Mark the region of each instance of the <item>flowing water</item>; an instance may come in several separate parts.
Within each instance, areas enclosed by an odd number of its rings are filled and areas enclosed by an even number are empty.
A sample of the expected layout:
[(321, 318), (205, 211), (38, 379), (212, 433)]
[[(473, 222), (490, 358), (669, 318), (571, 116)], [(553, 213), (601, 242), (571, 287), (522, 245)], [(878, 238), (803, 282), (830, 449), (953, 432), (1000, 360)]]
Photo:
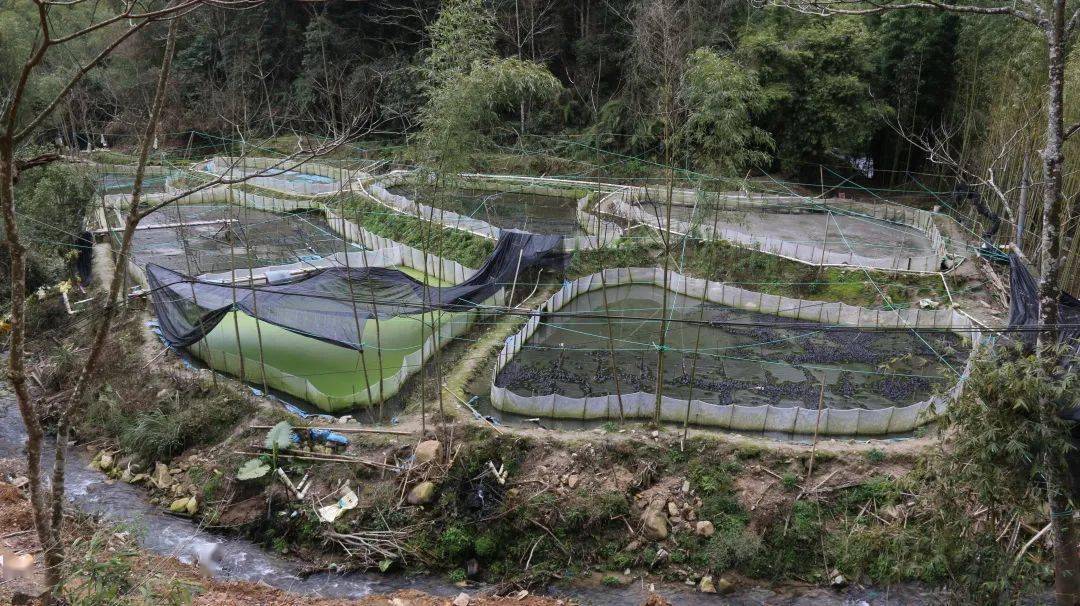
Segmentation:
[[(363, 573), (318, 573), (307, 575), (301, 574), (302, 562), (267, 552), (257, 545), (246, 540), (212, 533), (187, 519), (168, 515), (159, 507), (149, 503), (142, 488), (120, 482), (107, 482), (104, 474), (87, 468), (88, 458), (83, 448), (70, 448), (66, 469), (68, 496), (73, 505), (83, 512), (98, 516), (105, 521), (143, 530), (136, 533), (143, 547), (151, 552), (189, 563), (196, 560), (197, 554), (215, 546), (221, 555), (221, 567), (214, 575), (220, 579), (258, 582), (301, 595), (316, 597), (356, 598), (373, 593), (387, 593), (402, 589), (417, 589), (437, 596), (454, 596), (462, 590), (437, 576), (382, 575)], [(814, 587), (746, 588), (724, 596), (703, 594), (681, 585), (662, 585), (656, 590), (677, 606), (749, 606), (754, 605), (799, 606), (926, 605), (943, 603), (940, 594), (914, 584), (882, 589), (854, 585), (839, 591)], [(549, 588), (549, 594), (591, 605), (636, 606), (645, 602), (649, 590), (640, 582), (619, 589), (591, 583), (577, 583)], [(0, 458), (23, 457), (25, 433), (19, 414), (10, 395), (0, 391)], [(51, 441), (42, 463), (52, 466)], [(474, 594), (478, 588), (466, 590)]]
[(604, 293), (598, 290), (579, 296), (545, 321), (517, 356), (497, 375), (496, 384), (528, 396), (556, 393), (573, 398), (616, 394), (615, 367), (621, 392), (655, 392), (657, 356), (663, 314), (670, 319), (665, 340), (664, 394), (669, 396), (725, 404), (818, 407), (821, 383), (825, 383), (824, 406), (835, 408), (877, 408), (915, 403), (954, 383), (966, 357), (961, 339), (952, 333), (903, 331), (827, 330), (789, 319), (735, 309), (671, 293), (663, 310), (663, 289), (650, 285), (625, 285), (606, 288), (610, 313), (604, 313)]

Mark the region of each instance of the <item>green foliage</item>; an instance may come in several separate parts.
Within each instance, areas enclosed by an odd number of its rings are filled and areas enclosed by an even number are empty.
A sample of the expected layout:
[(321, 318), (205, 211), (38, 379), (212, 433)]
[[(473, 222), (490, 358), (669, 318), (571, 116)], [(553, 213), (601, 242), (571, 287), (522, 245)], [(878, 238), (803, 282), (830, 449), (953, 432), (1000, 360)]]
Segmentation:
[(454, 260), (467, 267), (478, 268), (494, 250), (494, 244), (491, 240), (460, 230), (448, 228), (436, 228), (416, 217), (393, 211), (359, 196), (348, 196), (343, 199), (342, 204), (352, 216), (353, 220), (366, 229), (389, 239), (418, 248), (424, 248), (431, 254)]
[[(1060, 418), (1058, 413), (1073, 406), (1080, 398), (1076, 372), (1058, 369), (1049, 375), (1038, 358), (1017, 348), (1000, 345), (980, 350), (971, 369), (971, 375), (960, 398), (950, 404), (942, 419), (942, 427), (949, 444), (948, 455), (940, 459), (941, 477), (950, 480), (944, 488), (969, 492), (986, 506), (997, 507), (1024, 502), (1036, 478), (1043, 474), (1062, 479), (1068, 475), (1066, 458), (1071, 450), (1070, 424)], [(1064, 349), (1054, 355), (1069, 355)]]
[(475, 63), (488, 60), (495, 56), (496, 22), (491, 9), (481, 0), (449, 0), (443, 3), (439, 16), (428, 29), (430, 44), (423, 59), (421, 74), (426, 81), (429, 94), (448, 83), (468, 74)]
[(885, 452), (877, 448), (873, 448), (866, 452), (866, 459), (872, 463), (880, 463), (884, 461), (886, 457)]
[(98, 531), (86, 539), (78, 539), (70, 546), (59, 591), (65, 603), (74, 606), (178, 606), (191, 603), (196, 595), (196, 587), (179, 580), (166, 581), (160, 580), (156, 581), (141, 577), (134, 564), (139, 554), (134, 547), (123, 542), (119, 546), (113, 536), (117, 529), (107, 528)]
[(581, 251), (576, 251), (572, 254), (570, 264), (567, 270), (568, 277), (578, 277), (598, 272), (604, 269), (620, 267), (646, 267), (655, 265), (656, 261), (649, 247), (640, 241), (641, 240), (620, 240), (614, 246), (597, 250)]
[(925, 297), (944, 299), (946, 295), (939, 277), (914, 275), (875, 276), (871, 282), (863, 271), (832, 268), (823, 270), (776, 256), (740, 248), (722, 241), (712, 241), (688, 248), (686, 266), (690, 274), (713, 280), (742, 285), (746, 288), (761, 292), (811, 300), (838, 301), (851, 305), (871, 307), (886, 307), (890, 305), (903, 305)]
[(237, 479), (243, 481), (261, 478), (265, 476), (270, 470), (270, 466), (265, 463), (261, 458), (254, 458), (246, 461), (238, 470), (236, 474)]
[(467, 580), (467, 571), (462, 568), (456, 568), (447, 573), (447, 580), (451, 583), (459, 583), (463, 582)]
[(61, 591), (73, 606), (91, 606), (123, 603), (133, 589), (131, 560), (136, 553), (130, 550), (108, 553), (106, 547), (107, 537), (102, 533), (96, 533), (83, 545), (80, 553), (69, 558), (68, 564), (71, 568), (65, 576), (71, 581), (65, 583)]
[(767, 9), (753, 25), (744, 29), (739, 41), (737, 55), (756, 68), (768, 105), (764, 127), (776, 140), (778, 156), (784, 166), (796, 169), (797, 162), (824, 160), (831, 154), (860, 156), (868, 152), (871, 139), (888, 107), (868, 94), (873, 68), (874, 37), (864, 21), (854, 18), (817, 19), (778, 9)]
[[(27, 291), (31, 293), (43, 286), (49, 286), (73, 276), (70, 269), (78, 254), (76, 238), (83, 231), (83, 221), (92, 204), (93, 184), (86, 173), (78, 167), (65, 164), (53, 164), (42, 167), (29, 169), (22, 173), (15, 189), (16, 198), (15, 203), (22, 239), (28, 250), (27, 261)], [(0, 309), (5, 308), (10, 300), (9, 256), (6, 243), (0, 242)]]
[(421, 147), (426, 151), (427, 163), (441, 173), (455, 173), (470, 167), (477, 152), (490, 146), (489, 130), (499, 122), (498, 110), (512, 105), (523, 99), (546, 101), (556, 97), (563, 86), (543, 65), (514, 58), (476, 61), (467, 73), (450, 75), (430, 91), (428, 101), (419, 113), (423, 129), (419, 138)]
[(292, 443), (292, 425), (287, 421), (280, 421), (272, 427), (265, 437), (264, 446), (275, 451), (290, 447)]
[(419, 140), (427, 165), (437, 173), (456, 173), (473, 165), (474, 155), (490, 144), (489, 130), (499, 122), (498, 110), (526, 100), (547, 101), (555, 98), (562, 89), (560, 82), (541, 64), (516, 58), (501, 59), (495, 52), (496, 23), (492, 11), (480, 0), (452, 0), (444, 4), (439, 16), (428, 29), (430, 43), (421, 70), (425, 83), (426, 101), (419, 114), (422, 129)]
[(192, 382), (183, 382), (179, 387), (184, 393), (183, 399), (171, 397), (141, 400), (121, 397), (106, 384), (96, 399), (89, 404), (79, 420), (78, 431), (83, 436), (107, 436), (117, 440), (123, 450), (148, 461), (167, 459), (194, 445), (215, 443), (228, 433), (236, 423), (251, 410), (250, 404), (224, 391)]
[(498, 555), (498, 541), (495, 534), (491, 532), (487, 532), (477, 537), (474, 543), (474, 551), (478, 557), (487, 560), (492, 559)]
[(459, 560), (472, 554), (474, 538), (470, 531), (463, 526), (459, 525), (452, 525), (444, 530), (439, 537), (437, 546), (440, 557), (450, 560)]
[(767, 109), (768, 101), (757, 80), (755, 72), (738, 65), (730, 55), (722, 55), (710, 49), (700, 48), (689, 55), (680, 93), (688, 114), (675, 136), (674, 144), (700, 169), (723, 175), (741, 176), (747, 168), (764, 166), (771, 159), (767, 151), (773, 148), (773, 137), (753, 123), (754, 115)]

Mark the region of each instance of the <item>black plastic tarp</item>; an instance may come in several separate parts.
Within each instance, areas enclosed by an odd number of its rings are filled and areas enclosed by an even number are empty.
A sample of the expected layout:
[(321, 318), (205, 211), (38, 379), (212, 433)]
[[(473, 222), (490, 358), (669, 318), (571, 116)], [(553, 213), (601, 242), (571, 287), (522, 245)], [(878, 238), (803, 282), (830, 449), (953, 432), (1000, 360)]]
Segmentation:
[(199, 341), (215, 327), (228, 312), (236, 310), (293, 332), (352, 349), (362, 349), (363, 323), (377, 315), (381, 319), (407, 314), (418, 314), (434, 310), (463, 311), (476, 307), (512, 281), (516, 273), (535, 267), (562, 267), (567, 259), (561, 249), (562, 237), (557, 235), (540, 235), (504, 229), (492, 254), (473, 277), (459, 284), (446, 287), (428, 286), (400, 271), (387, 268), (356, 268), (334, 267), (315, 271), (291, 280), (270, 285), (226, 284), (205, 281), (153, 264), (146, 265), (146, 275), (151, 291), (152, 304), (164, 337), (173, 346), (184, 347)]
[[(1038, 326), (1039, 295), (1037, 282), (1017, 254), (1009, 254), (1010, 274), (1010, 297), (1009, 328), (1033, 328)], [(1059, 330), (1059, 341), (1067, 344), (1074, 349), (1080, 346), (1080, 301), (1067, 293), (1061, 292), (1059, 300), (1059, 317), (1058, 324), (1062, 325)], [(1038, 333), (1034, 329), (1025, 331), (1016, 331), (1015, 335), (1030, 345), (1034, 343)]]

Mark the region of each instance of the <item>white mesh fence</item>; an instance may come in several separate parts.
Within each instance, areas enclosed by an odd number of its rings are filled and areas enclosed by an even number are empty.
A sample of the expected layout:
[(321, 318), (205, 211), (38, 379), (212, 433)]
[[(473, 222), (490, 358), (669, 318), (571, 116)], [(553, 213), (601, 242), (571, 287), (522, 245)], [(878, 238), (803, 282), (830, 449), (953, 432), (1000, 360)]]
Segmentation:
[[(578, 196), (581, 192), (576, 186), (585, 182), (541, 178), (462, 174), (469, 188), (561, 197), (574, 196), (577, 200), (577, 221), (588, 235), (563, 236), (563, 251), (570, 252), (581, 250), (592, 250), (608, 246), (623, 235), (623, 230), (618, 226), (588, 211), (589, 195)], [(414, 171), (394, 171), (378, 178), (362, 191), (375, 201), (405, 215), (430, 220), (445, 227), (465, 231), (484, 238), (497, 240), (502, 230), (483, 220), (423, 204), (403, 196), (393, 194), (387, 190), (416, 177)]]
[[(177, 202), (208, 204), (228, 203), (273, 212), (315, 208), (324, 212), (330, 229), (350, 242), (362, 245), (370, 250), (338, 253), (317, 261), (236, 270), (234, 279), (243, 280), (248, 274), (257, 280), (266, 278), (266, 273), (274, 271), (301, 271), (317, 265), (347, 264), (352, 267), (382, 267), (405, 266), (445, 282), (459, 283), (473, 276), (477, 270), (377, 235), (344, 218), (318, 200), (290, 200), (239, 192), (225, 186), (218, 186), (197, 192), (183, 198)], [(320, 391), (305, 377), (293, 375), (281, 369), (266, 367), (266, 380), (278, 389), (316, 404), (335, 409), (369, 400), (376, 401), (391, 397), (433, 356), (436, 350), (469, 330), (477, 318), (488, 314), (481, 311), (465, 312), (431, 312), (422, 315), (425, 326), (438, 326), (433, 334), (425, 338), (422, 345), (405, 356), (398, 370), (348, 396), (331, 396)], [(112, 212), (123, 224), (123, 215), (133, 198), (130, 194), (107, 195), (96, 216), (104, 229), (108, 227), (107, 213)], [(203, 347), (194, 347), (192, 353), (213, 358), (206, 361), (216, 368), (228, 370), (241, 368), (239, 354), (221, 351), (210, 354)], [(144, 272), (130, 257), (126, 264), (129, 274), (144, 290), (149, 288)], [(480, 303), (479, 309), (502, 307), (505, 303), (505, 288)], [(262, 366), (249, 360), (245, 367), (246, 379), (258, 382), (261, 378)], [(165, 201), (175, 193), (143, 195), (142, 199), (147, 205)], [(202, 275), (203, 279), (233, 281), (233, 271)]]
[[(932, 254), (908, 256), (902, 254), (875, 257), (849, 252), (831, 251), (817, 243), (795, 242), (783, 238), (751, 233), (743, 230), (691, 222), (673, 218), (668, 222), (665, 218), (634, 203), (634, 199), (654, 199), (667, 193), (651, 188), (622, 188), (618, 193), (605, 197), (601, 208), (603, 212), (657, 229), (667, 226), (672, 233), (707, 240), (722, 240), (741, 247), (759, 251), (814, 265), (867, 267), (873, 269), (908, 272), (938, 272), (946, 253), (946, 243), (930, 212), (893, 204), (869, 204), (837, 199), (822, 201), (791, 196), (756, 196), (725, 193), (710, 195), (704, 204), (717, 209), (765, 213), (809, 212), (808, 201), (815, 211), (831, 210), (837, 214), (890, 222), (917, 230), (927, 238)], [(700, 193), (694, 190), (675, 189), (672, 203), (683, 206), (692, 206), (702, 201)]]
[[(661, 268), (625, 268), (604, 270), (602, 280), (599, 272), (567, 283), (539, 307), (541, 313), (556, 312), (577, 296), (603, 288), (631, 284), (649, 284), (725, 306), (808, 321), (862, 327), (946, 328), (955, 330), (976, 345), (982, 338), (968, 317), (953, 310), (880, 310), (771, 295), (670, 272), (666, 282)], [(661, 400), (660, 419), (680, 423), (687, 418), (690, 423), (738, 430), (813, 433), (816, 426), (822, 435), (879, 435), (910, 431), (942, 411), (950, 400), (958, 395), (970, 371), (970, 359), (957, 382), (942, 396), (935, 396), (916, 404), (875, 409), (823, 409), (818, 420), (818, 410), (801, 407), (722, 405), (663, 396)], [(593, 397), (568, 397), (557, 394), (525, 396), (495, 384), (495, 377), (508, 364), (540, 327), (541, 316), (535, 315), (515, 334), (507, 338), (497, 357), (492, 377), (491, 400), (495, 408), (520, 415), (573, 419), (654, 418), (656, 394), (639, 392)]]

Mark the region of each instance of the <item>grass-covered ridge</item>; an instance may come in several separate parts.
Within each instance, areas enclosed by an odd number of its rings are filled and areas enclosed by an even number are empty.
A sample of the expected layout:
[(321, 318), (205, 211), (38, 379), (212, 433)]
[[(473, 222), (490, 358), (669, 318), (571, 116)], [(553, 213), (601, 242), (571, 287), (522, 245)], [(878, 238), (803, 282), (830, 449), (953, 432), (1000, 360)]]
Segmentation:
[(440, 227), (429, 222), (396, 211), (358, 195), (346, 195), (326, 201), (328, 208), (344, 211), (345, 218), (353, 221), (358, 225), (376, 234), (416, 248), (426, 250), (431, 254), (456, 261), (467, 267), (478, 268), (493, 251), (495, 242), (461, 230)]

